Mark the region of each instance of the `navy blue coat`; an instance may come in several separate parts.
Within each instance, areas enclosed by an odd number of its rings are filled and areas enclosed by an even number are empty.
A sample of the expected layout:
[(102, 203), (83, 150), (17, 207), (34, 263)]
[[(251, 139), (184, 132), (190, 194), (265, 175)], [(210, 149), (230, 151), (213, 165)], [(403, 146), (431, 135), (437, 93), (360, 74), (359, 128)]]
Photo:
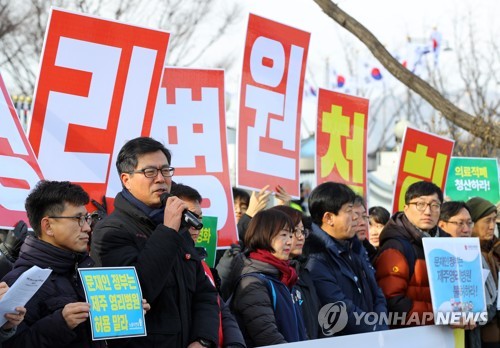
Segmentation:
[[(367, 252), (356, 237), (344, 242), (345, 248), (337, 242), (318, 226), (313, 223), (313, 230), (306, 243), (309, 258), (306, 264), (306, 268), (309, 272), (314, 284), (322, 306), (340, 301), (344, 302), (347, 314), (347, 323), (344, 329), (335, 334), (342, 335), (376, 331), (387, 329), (387, 325), (379, 325), (378, 322), (372, 325), (366, 323), (362, 319), (357, 325), (355, 313), (359, 318), (368, 312), (387, 313), (386, 301), (382, 292), (376, 282), (374, 269), (368, 260)], [(374, 321), (372, 316), (368, 322)]]
[(2, 279), (10, 286), (15, 282), (22, 273), (35, 265), (41, 268), (52, 268), (52, 273), (46, 281), (25, 306), (27, 310), (24, 321), (20, 324), (14, 336), (10, 339), (2, 343), (2, 347), (49, 347), (53, 348), (60, 347), (105, 347), (105, 341), (91, 341), (90, 324), (88, 320), (80, 324), (72, 330), (67, 325), (62, 315), (62, 310), (66, 304), (74, 302), (86, 302), (82, 285), (76, 268), (92, 267), (94, 263), (88, 255), (76, 253), (61, 249), (29, 235), (22, 246), (19, 259), (15, 262), (13, 270)]

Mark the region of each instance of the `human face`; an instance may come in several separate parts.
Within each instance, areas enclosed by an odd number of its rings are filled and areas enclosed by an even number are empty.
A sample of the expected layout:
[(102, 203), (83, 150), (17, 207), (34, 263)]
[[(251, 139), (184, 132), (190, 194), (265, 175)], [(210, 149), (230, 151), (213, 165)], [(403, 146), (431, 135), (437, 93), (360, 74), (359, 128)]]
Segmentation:
[(472, 232), (472, 225), (473, 225), (470, 214), (464, 207), (457, 214), (451, 217), (446, 221), (440, 220), (438, 226), (454, 237), (470, 237)]
[(497, 213), (495, 211), (490, 214), (485, 216), (474, 223), (473, 231), (473, 235), (479, 237), (480, 240), (489, 240), (493, 239), (494, 233), (495, 224)]
[(353, 212), (353, 223), (354, 223), (353, 227), (357, 236), (360, 241), (364, 241), (367, 237), (368, 225), (368, 217), (366, 214), (366, 210), (364, 206), (360, 204), (358, 205), (354, 205), (352, 210)]
[(248, 203), (245, 201), (240, 198), (242, 197), (236, 197), (234, 200), (234, 210), (236, 219), (236, 223), (238, 223), (239, 219), (245, 214), (248, 208)]
[[(440, 207), (436, 209), (432, 209), (430, 205), (433, 204), (434, 206), (441, 205), (438, 195), (436, 193), (426, 196), (422, 196), (412, 199), (409, 203), (404, 206), (404, 212), (406, 216), (412, 224), (423, 231), (427, 231), (433, 228), (437, 225), (440, 213)], [(419, 211), (417, 208), (417, 203), (425, 203), (425, 207), (423, 211)]]
[(369, 241), (372, 246), (377, 247), (379, 246), (379, 240), (380, 234), (385, 225), (375, 222), (373, 218), (369, 218)]
[(287, 229), (282, 229), (271, 241), (271, 246), (274, 250), (274, 252), (271, 252), (272, 255), (281, 260), (288, 260), (290, 255), (292, 244), (292, 232)]
[[(153, 208), (157, 208), (161, 206), (161, 202), (160, 197), (163, 192), (170, 192), (172, 177), (164, 177), (159, 170), (157, 176), (153, 178), (147, 178), (143, 173), (121, 173), (121, 179), (123, 184), (130, 192), (133, 196), (148, 206)], [(168, 167), (169, 165), (168, 161), (164, 153), (160, 150), (154, 152), (145, 154), (138, 157), (138, 163), (135, 170), (141, 170), (147, 168), (159, 168)]]
[(352, 222), (357, 220), (357, 216), (353, 214), (353, 203), (344, 203), (336, 216), (333, 212), (327, 212), (323, 215), (322, 224), (321, 228), (331, 236), (337, 239), (343, 240), (352, 238), (355, 234), (355, 229), (352, 227), (356, 226), (357, 222)]
[(302, 250), (305, 242), (305, 238), (304, 234), (296, 232), (298, 231), (302, 231), (304, 230), (304, 226), (301, 220), (295, 227), (295, 229), (292, 238), (292, 244), (291, 248), (290, 257), (294, 257), (298, 256), (302, 254)]
[[(188, 210), (194, 213), (199, 216), (200, 222), (202, 218), (202, 212), (200, 204), (198, 201), (186, 200), (184, 198), (180, 197), (186, 204), (188, 208)], [(200, 230), (198, 230), (190, 226), (189, 231), (191, 237), (195, 243), (196, 243), (200, 233)]]
[[(79, 226), (79, 222), (77, 218), (54, 218), (44, 217), (41, 224), (42, 228), (41, 239), (59, 248), (75, 252), (86, 252), (89, 240), (89, 234), (91, 231), (91, 227), (87, 221), (84, 222), (83, 226)], [(64, 204), (65, 210), (57, 216), (61, 217), (73, 217), (85, 215), (88, 213), (84, 205), (76, 206), (66, 203)]]

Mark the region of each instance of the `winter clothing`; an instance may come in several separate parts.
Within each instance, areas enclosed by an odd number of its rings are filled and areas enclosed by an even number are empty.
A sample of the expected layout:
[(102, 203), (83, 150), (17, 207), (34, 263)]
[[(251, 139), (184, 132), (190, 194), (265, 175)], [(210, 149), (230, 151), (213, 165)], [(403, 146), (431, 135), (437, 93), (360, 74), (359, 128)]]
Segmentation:
[(345, 328), (336, 334), (342, 335), (383, 330), (387, 327), (378, 323), (369, 325), (363, 321), (356, 323), (355, 313), (361, 315), (368, 312), (387, 313), (386, 302), (382, 293), (375, 280), (373, 268), (369, 262), (364, 248), (356, 236), (348, 240), (340, 241), (331, 237), (317, 225), (313, 224), (311, 234), (306, 242), (309, 259), (306, 266), (316, 287), (317, 294), (322, 306), (339, 301), (344, 302), (347, 314), (347, 322)]
[(261, 250), (256, 250), (258, 251), (251, 252), (249, 256), (251, 259), (260, 261), (271, 265), (278, 269), (280, 275), (279, 280), (283, 283), (289, 288), (292, 288), (296, 283), (298, 279), (297, 273), (294, 267), (289, 264), (291, 263), (287, 260), (282, 260), (278, 259), (272, 255), (269, 251)]
[(35, 265), (41, 268), (51, 268), (52, 272), (46, 281), (25, 306), (27, 310), (24, 320), (17, 328), (16, 334), (10, 339), (3, 343), (3, 347), (81, 347), (105, 347), (105, 341), (92, 341), (89, 321), (87, 320), (73, 329), (69, 328), (62, 315), (62, 311), (65, 305), (75, 302), (86, 302), (83, 287), (76, 268), (82, 268), (91, 267), (95, 264), (87, 254), (81, 254), (58, 248), (32, 236), (28, 236), (22, 246), (20, 255), (14, 266), (13, 270), (2, 279), (10, 286), (16, 281), (23, 272)]
[(304, 256), (300, 256), (290, 262), (296, 268), (298, 276), (298, 280), (295, 286), (299, 291), (301, 297), (298, 301), (301, 309), (302, 315), (306, 329), (308, 339), (316, 339), (320, 337), (320, 328), (318, 320), (318, 314), (321, 307), (314, 283), (309, 272), (305, 267), (307, 260)]
[(98, 223), (94, 230), (92, 240), (92, 255), (99, 266), (135, 266), (144, 296), (151, 305), (151, 309), (146, 316), (147, 337), (111, 340), (108, 346), (145, 347), (185, 347), (198, 338), (203, 338), (214, 343), (218, 343), (219, 311), (217, 300), (217, 292), (206, 276), (199, 256), (192, 243), (188, 243), (181, 233), (156, 222), (156, 211), (148, 213), (119, 193), (115, 200), (115, 209), (113, 213)]
[[(426, 312), (432, 312), (432, 307), (430, 291), (422, 240), (424, 233), (410, 222), (402, 211), (394, 214), (381, 232), (380, 239), (379, 253), (375, 260), (376, 276), (378, 283), (387, 299), (388, 308), (389, 312), (406, 313), (406, 321), (417, 315), (419, 320), (411, 319), (409, 325), (428, 325), (434, 323), (431, 317), (422, 315)], [(407, 255), (403, 243), (400, 239), (406, 240), (411, 246), (412, 255)], [(442, 235), (442, 230), (435, 228), (433, 235)], [(401, 319), (400, 326), (405, 326), (405, 322)]]
[[(279, 281), (280, 271), (270, 264), (250, 259), (245, 259), (245, 265), (242, 272), (242, 277), (237, 285), (231, 301), (231, 307), (240, 325), (248, 347), (263, 346), (305, 340), (307, 336), (295, 295), (292, 299), (292, 291)], [(274, 289), (273, 294), (269, 291), (268, 287)]]
[(470, 212), (471, 218), (474, 223), (483, 217), (488, 215), (496, 211), (496, 206), (487, 200), (480, 197), (474, 197), (467, 201), (466, 204)]

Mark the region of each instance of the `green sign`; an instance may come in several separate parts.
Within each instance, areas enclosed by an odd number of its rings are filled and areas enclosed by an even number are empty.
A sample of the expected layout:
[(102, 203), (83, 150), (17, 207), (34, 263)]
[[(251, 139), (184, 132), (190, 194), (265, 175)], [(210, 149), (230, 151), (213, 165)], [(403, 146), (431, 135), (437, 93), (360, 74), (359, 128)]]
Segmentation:
[(208, 265), (213, 268), (215, 265), (215, 260), (217, 245), (217, 217), (203, 216), (202, 218), (203, 226), (205, 226), (201, 229), (196, 243), (196, 247), (204, 247), (207, 252), (207, 256), (205, 260)]
[(473, 197), (480, 196), (496, 205), (500, 200), (498, 167), (497, 160), (493, 158), (480, 158), (452, 157), (450, 161), (445, 192), (447, 197), (452, 200), (457, 200), (466, 201)]

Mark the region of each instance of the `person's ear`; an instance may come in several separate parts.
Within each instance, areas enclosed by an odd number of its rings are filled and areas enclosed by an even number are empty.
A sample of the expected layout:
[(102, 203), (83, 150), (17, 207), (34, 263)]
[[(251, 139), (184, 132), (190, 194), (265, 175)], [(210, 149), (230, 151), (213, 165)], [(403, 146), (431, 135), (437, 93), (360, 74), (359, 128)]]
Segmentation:
[(121, 173), (120, 176), (121, 181), (124, 187), (128, 189), (126, 190), (130, 190), (130, 178), (131, 174), (127, 173)]
[(53, 236), (54, 235), (51, 227), (50, 222), (48, 217), (44, 217), (41, 221), (41, 233), (42, 235), (45, 234), (49, 236)]
[(334, 226), (334, 220), (333, 218), (334, 214), (330, 212), (325, 212), (322, 218), (322, 222), (323, 226), (324, 224), (328, 225), (332, 227)]

